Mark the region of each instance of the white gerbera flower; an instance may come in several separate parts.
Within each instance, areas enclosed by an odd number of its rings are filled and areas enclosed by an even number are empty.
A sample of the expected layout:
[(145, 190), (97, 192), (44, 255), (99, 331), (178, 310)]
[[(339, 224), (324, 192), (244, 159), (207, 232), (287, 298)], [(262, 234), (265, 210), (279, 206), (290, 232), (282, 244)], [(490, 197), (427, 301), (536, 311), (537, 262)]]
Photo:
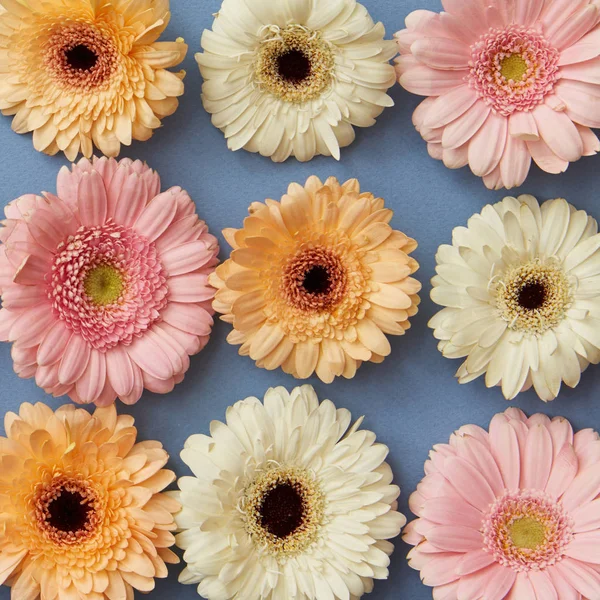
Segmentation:
[(389, 448), (376, 442), (373, 432), (358, 429), (362, 419), (348, 430), (351, 420), (349, 410), (338, 409), (327, 399), (320, 404), (312, 386), (302, 386), (289, 393), (283, 388), (269, 389), (262, 404), (256, 397), (240, 401), (226, 411), (226, 425), (217, 421), (211, 422), (211, 436), (195, 435), (188, 439), (181, 456), (197, 477), (181, 477), (177, 495), (184, 507), (177, 517), (178, 527), (184, 531), (177, 536), (177, 545), (185, 550), (184, 558), (188, 565), (179, 578), (182, 583), (199, 583), (198, 593), (210, 600), (356, 599), (373, 589), (373, 579), (387, 579), (389, 558), (395, 546), (387, 540), (398, 535), (407, 520), (396, 510), (399, 488), (392, 484), (393, 473), (385, 460)]
[(573, 388), (579, 383), (581, 373), (588, 365), (600, 362), (600, 239), (597, 222), (583, 211), (579, 211), (562, 199), (549, 200), (540, 206), (533, 196), (524, 195), (517, 198), (509, 197), (494, 205), (489, 205), (469, 220), (467, 228), (459, 227), (453, 230), (453, 246), (440, 246), (437, 255), (437, 275), (433, 279), (432, 300), (445, 308), (432, 318), (429, 324), (435, 331), (440, 351), (448, 358), (468, 357), (457, 372), (459, 383), (466, 383), (484, 374), (487, 387), (500, 385), (507, 400), (532, 386), (543, 401), (550, 401), (558, 395), (562, 382)]
[(319, 154), (340, 158), (340, 148), (349, 145), (354, 139), (353, 125), (364, 127), (372, 126), (385, 107), (392, 106), (394, 101), (385, 93), (395, 82), (394, 68), (388, 62), (398, 53), (394, 42), (384, 40), (385, 30), (381, 23), (375, 24), (364, 6), (353, 0), (225, 0), (210, 30), (205, 30), (202, 39), (203, 54), (196, 55), (203, 78), (203, 105), (212, 116), (212, 123), (224, 132), (231, 150), (245, 149), (282, 162), (292, 155), (304, 162)]

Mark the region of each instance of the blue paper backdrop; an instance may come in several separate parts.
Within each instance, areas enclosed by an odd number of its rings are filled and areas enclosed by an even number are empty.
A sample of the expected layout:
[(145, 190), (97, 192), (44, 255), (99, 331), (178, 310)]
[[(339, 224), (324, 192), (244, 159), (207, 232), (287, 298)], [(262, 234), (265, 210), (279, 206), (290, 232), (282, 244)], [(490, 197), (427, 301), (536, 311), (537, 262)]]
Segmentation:
[[(122, 155), (145, 160), (162, 175), (163, 188), (178, 184), (187, 189), (196, 202), (199, 212), (222, 242), (222, 259), (229, 253), (220, 233), (224, 227), (239, 227), (252, 201), (281, 197), (290, 181), (304, 182), (308, 176), (358, 178), (364, 189), (383, 197), (396, 214), (391, 224), (419, 241), (416, 257), (422, 266), (417, 276), (424, 284), (421, 309), (406, 336), (392, 339), (393, 353), (382, 365), (365, 364), (352, 381), (340, 379), (329, 385), (311, 379), (319, 395), (351, 410), (355, 418), (366, 414), (364, 426), (377, 432), (379, 440), (390, 446), (389, 460), (402, 491), (401, 510), (410, 517), (406, 501), (423, 475), (423, 464), (433, 443), (446, 442), (451, 432), (467, 422), (487, 426), (493, 415), (509, 407), (498, 389), (487, 390), (481, 380), (461, 387), (452, 377), (460, 363), (442, 358), (426, 322), (437, 311), (429, 296), (437, 246), (451, 240), (451, 231), (488, 203), (500, 200), (507, 194), (489, 191), (466, 169), (451, 171), (428, 156), (425, 144), (412, 127), (411, 115), (420, 99), (396, 86), (390, 91), (397, 105), (385, 111), (374, 128), (358, 130), (355, 144), (342, 151), (342, 162), (320, 157), (304, 165), (292, 159), (279, 165), (258, 155), (228, 151), (221, 132), (214, 128), (200, 101), (201, 79), (194, 59), (202, 30), (210, 26), (220, 0), (172, 0), (173, 17), (164, 40), (183, 36), (191, 48), (183, 67), (187, 70), (186, 91), (179, 110), (151, 140), (125, 149)], [(299, 383), (288, 374), (261, 370), (225, 342), (230, 326), (218, 321), (207, 349), (194, 359), (184, 382), (166, 397), (146, 393), (134, 408), (118, 404), (118, 410), (134, 415), (141, 439), (160, 439), (171, 455), (170, 467), (180, 475), (189, 473), (178, 457), (185, 439), (195, 432), (207, 433), (210, 420), (223, 418), (227, 405), (251, 395), (262, 396), (270, 386), (282, 385), (291, 388)], [(56, 173), (67, 160), (35, 153), (30, 135), (20, 136), (11, 131), (9, 118), (0, 118), (0, 198), (3, 204), (25, 193), (55, 190)], [(592, 156), (572, 165), (566, 174), (553, 177), (534, 168), (520, 193), (532, 193), (540, 199), (563, 197), (600, 219), (598, 159)], [(557, 400), (545, 406), (532, 392), (521, 395), (512, 403), (529, 413), (540, 412), (568, 417), (576, 428), (600, 427), (600, 403), (597, 396), (600, 368), (590, 367), (576, 390), (564, 389)], [(418, 573), (409, 568), (405, 559), (408, 548), (397, 539), (397, 549), (392, 558), (389, 581), (376, 582), (372, 600), (431, 599), (431, 590), (421, 584)], [(43, 401), (56, 408), (69, 399), (53, 399), (36, 386), (33, 380), (21, 380), (13, 373), (9, 344), (0, 344), (0, 413), (17, 410), (21, 402)], [(402, 27), (407, 14), (420, 7), (440, 11), (439, 0), (363, 0), (375, 20), (384, 21), (389, 36)], [(169, 579), (159, 581), (149, 598), (189, 600), (197, 597), (195, 586), (182, 586), (176, 581), (182, 566), (172, 566)], [(9, 588), (1, 587), (0, 600), (9, 600)]]

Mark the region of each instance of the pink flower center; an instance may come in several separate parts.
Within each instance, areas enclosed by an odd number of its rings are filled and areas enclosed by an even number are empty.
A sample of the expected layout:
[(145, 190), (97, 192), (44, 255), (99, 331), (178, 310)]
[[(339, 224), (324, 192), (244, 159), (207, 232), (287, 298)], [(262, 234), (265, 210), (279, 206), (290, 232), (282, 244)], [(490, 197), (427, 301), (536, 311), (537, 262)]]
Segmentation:
[(89, 228), (83, 227), (58, 246), (48, 287), (48, 294), (58, 317), (73, 331), (81, 336), (94, 348), (105, 351), (119, 344), (130, 344), (135, 336), (139, 336), (160, 318), (161, 311), (166, 307), (168, 290), (165, 273), (154, 245), (131, 229), (120, 226), (109, 220), (105, 225)]
[(558, 68), (559, 52), (548, 43), (542, 35), (535, 30), (513, 25), (506, 29), (493, 29), (483, 35), (472, 47), (472, 57), (469, 83), (483, 100), (499, 113), (506, 116), (516, 112), (530, 111), (543, 102), (545, 96), (551, 92), (558, 77)]
[(516, 571), (542, 570), (561, 560), (567, 546), (573, 538), (571, 520), (561, 505), (542, 492), (534, 490), (521, 490), (514, 492), (507, 492), (495, 502), (484, 521), (482, 530), (485, 547), (499, 563)]

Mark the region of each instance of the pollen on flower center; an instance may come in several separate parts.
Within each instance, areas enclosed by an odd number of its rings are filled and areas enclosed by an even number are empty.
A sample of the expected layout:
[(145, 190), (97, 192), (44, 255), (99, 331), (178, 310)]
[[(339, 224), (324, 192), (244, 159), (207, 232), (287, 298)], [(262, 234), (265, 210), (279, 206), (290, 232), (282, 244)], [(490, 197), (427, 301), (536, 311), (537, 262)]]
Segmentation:
[(112, 304), (118, 300), (122, 293), (123, 289), (123, 280), (121, 275), (117, 269), (109, 265), (101, 265), (90, 270), (87, 275), (84, 282), (84, 288), (86, 293), (96, 305), (107, 305)]
[(259, 473), (246, 489), (241, 500), (241, 508), (245, 516), (246, 529), (252, 537), (257, 546), (279, 559), (295, 555), (304, 551), (316, 540), (323, 521), (324, 513), (324, 496), (317, 481), (311, 473), (304, 469), (289, 467), (273, 467)]
[(572, 521), (560, 503), (544, 493), (536, 490), (520, 490), (507, 492), (496, 500), (482, 524), (482, 531), (485, 550), (492, 553), (497, 562), (518, 572), (543, 569), (562, 560), (565, 550), (573, 538)]
[(265, 29), (266, 33), (258, 52), (254, 70), (256, 84), (284, 101), (295, 103), (302, 103), (318, 97), (328, 89), (332, 83), (335, 61), (331, 46), (321, 38), (319, 34), (297, 25), (291, 25), (284, 29), (274, 26)]
[(503, 319), (509, 323), (509, 328), (531, 334), (541, 334), (557, 325), (565, 318), (565, 314), (572, 301), (572, 291), (566, 276), (562, 269), (552, 264), (546, 264), (537, 259), (530, 263), (509, 269), (500, 279), (496, 285), (496, 303)]
[(515, 82), (522, 81), (527, 73), (528, 67), (527, 61), (519, 54), (512, 54), (500, 60), (500, 70), (503, 77), (508, 81), (513, 81)]
[(79, 544), (89, 539), (95, 533), (102, 518), (102, 503), (95, 489), (84, 480), (59, 474), (48, 483), (39, 486), (34, 495), (34, 509), (38, 527), (45, 536), (56, 544), (63, 545)]

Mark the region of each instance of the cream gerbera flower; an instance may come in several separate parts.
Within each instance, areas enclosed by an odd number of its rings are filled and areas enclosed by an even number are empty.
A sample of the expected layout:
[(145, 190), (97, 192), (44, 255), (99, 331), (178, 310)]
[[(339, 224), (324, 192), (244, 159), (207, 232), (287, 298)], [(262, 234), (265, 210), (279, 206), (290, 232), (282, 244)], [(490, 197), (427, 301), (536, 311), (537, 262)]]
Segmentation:
[(332, 177), (324, 183), (312, 176), (304, 187), (292, 183), (280, 202), (269, 200), (252, 204), (242, 230), (227, 229), (223, 232), (233, 249), (231, 257), (212, 274), (209, 280), (218, 290), (213, 306), (234, 328), (227, 340), (232, 344), (241, 344), (240, 354), (250, 356), (262, 368), (272, 370), (281, 366), (285, 372), (303, 380), (315, 373), (328, 384), (337, 376), (352, 378), (363, 361), (381, 362), (392, 350), (385, 334), (402, 335), (409, 326), (408, 318), (416, 314), (421, 284), (409, 276), (418, 269), (418, 263), (408, 256), (417, 246), (416, 242), (388, 225), (394, 213), (384, 207), (384, 200), (369, 193), (360, 193), (359, 183), (353, 179), (341, 185)]
[(445, 307), (430, 322), (443, 355), (449, 358), (468, 357), (456, 374), (460, 383), (466, 383), (484, 374), (487, 387), (501, 385), (504, 396), (508, 399), (533, 386), (542, 400), (552, 400), (558, 395), (562, 382), (573, 388), (579, 383), (581, 373), (588, 365), (600, 362), (600, 239), (597, 222), (583, 211), (578, 211), (563, 199), (549, 200), (540, 206), (535, 198), (525, 195), (517, 199), (509, 197), (494, 205), (489, 205), (469, 220), (468, 227), (457, 227), (453, 233), (453, 246), (440, 246), (437, 256), (437, 276), (433, 278), (432, 300)]
[(175, 527), (173, 513), (180, 509), (179, 503), (160, 492), (175, 479), (174, 472), (162, 469), (169, 458), (159, 442), (147, 441), (137, 443), (133, 417), (117, 414), (114, 406), (96, 409), (93, 415), (69, 405), (61, 407), (55, 412), (45, 405), (24, 403), (18, 414), (8, 413), (5, 418), (6, 438), (0, 438), (0, 582), (12, 586), (12, 600), (133, 600), (133, 590), (145, 592), (154, 589), (154, 579), (167, 577), (166, 563), (178, 563), (178, 557), (168, 549), (175, 542), (171, 532)]
[(188, 49), (184, 42), (156, 42), (170, 20), (169, 0), (107, 0), (100, 2), (93, 0), (0, 0), (0, 108), (5, 115), (15, 115), (11, 127), (18, 133), (32, 132), (35, 149), (53, 155), (62, 150), (71, 161), (80, 153), (90, 158), (95, 144), (106, 156), (118, 156), (121, 144), (129, 145), (133, 139), (146, 141), (161, 124), (161, 119), (175, 112), (178, 105), (177, 97), (183, 94), (183, 72), (176, 74), (165, 70), (181, 63)]
[(356, 599), (373, 590), (373, 579), (387, 579), (389, 558), (395, 546), (387, 540), (398, 536), (407, 519), (396, 510), (399, 487), (392, 485), (393, 473), (385, 460), (389, 448), (376, 442), (373, 432), (359, 430), (361, 419), (349, 429), (351, 414), (326, 400), (320, 404), (312, 387), (304, 386), (289, 393), (283, 388), (269, 389), (262, 404), (257, 398), (248, 398), (227, 409), (227, 425), (215, 420), (211, 425), (211, 437), (196, 434), (187, 440), (181, 457), (197, 477), (184, 477), (179, 480), (182, 511), (176, 515), (177, 525), (184, 531), (177, 536), (177, 545), (184, 549), (187, 566), (179, 578), (182, 583), (198, 583), (198, 593), (210, 600)]
[(307, 161), (319, 154), (340, 158), (340, 148), (347, 146), (354, 140), (353, 126), (370, 127), (385, 108), (394, 104), (386, 92), (395, 82), (394, 68), (388, 62), (397, 52), (394, 42), (384, 40), (385, 30), (381, 23), (375, 24), (365, 8), (354, 0), (295, 0), (291, 2), (266, 2), (259, 0), (225, 0), (210, 30), (205, 30), (202, 39), (204, 53), (195, 55), (204, 78), (203, 95), (204, 108), (212, 115), (212, 123), (224, 132), (231, 150), (247, 149), (280, 162), (294, 155), (299, 161)]

